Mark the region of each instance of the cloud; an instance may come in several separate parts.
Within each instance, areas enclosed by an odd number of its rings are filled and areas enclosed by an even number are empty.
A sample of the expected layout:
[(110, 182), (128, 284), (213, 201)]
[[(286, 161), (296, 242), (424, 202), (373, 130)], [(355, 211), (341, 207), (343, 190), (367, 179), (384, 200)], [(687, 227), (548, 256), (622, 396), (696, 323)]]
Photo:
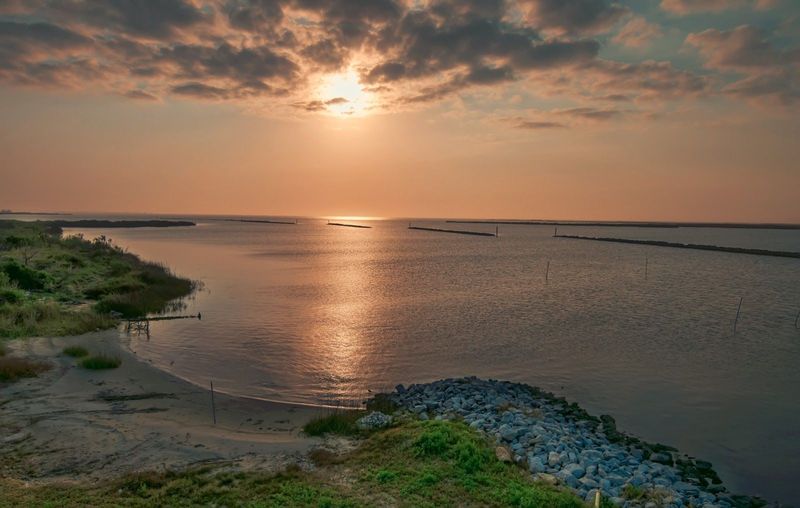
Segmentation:
[(643, 16), (632, 16), (612, 39), (615, 43), (632, 48), (641, 49), (646, 48), (655, 39), (662, 37), (663, 33), (660, 26), (649, 22)]
[(685, 15), (703, 12), (719, 12), (749, 6), (757, 10), (764, 10), (776, 7), (780, 0), (661, 0), (660, 6), (662, 10), (678, 15)]
[(176, 30), (189, 28), (207, 19), (207, 15), (191, 1), (185, 0), (62, 0), (48, 4), (48, 9), (52, 11), (58, 19), (66, 19), (81, 24), (85, 24), (106, 30), (111, 30), (127, 34), (152, 38), (165, 38), (174, 34)]
[(143, 101), (152, 101), (154, 102), (159, 100), (157, 96), (140, 89), (136, 89), (125, 92), (123, 95), (128, 98), (131, 99)]
[[(165, 94), (197, 100), (236, 101), (253, 105), (283, 106), (257, 109), (321, 111), (332, 106), (320, 98), (320, 87), (333, 72), (356, 72), (375, 107), (387, 110), (414, 107), (468, 93), (503, 101), (503, 90), (514, 89), (542, 99), (557, 99), (563, 104), (628, 102), (632, 108), (643, 101), (678, 101), (707, 94), (717, 76), (735, 61), (739, 65), (781, 66), (796, 56), (789, 50), (776, 50), (751, 33), (699, 32), (686, 41), (706, 57), (711, 76), (701, 76), (665, 61), (621, 62), (600, 57), (605, 40), (642, 50), (662, 33), (660, 27), (613, 0), (107, 0), (8, 1), (0, 3), (0, 37), (0, 82), (13, 85), (102, 91), (136, 100), (154, 100)], [(761, 90), (778, 90), (781, 77), (793, 74), (770, 72), (771, 79), (749, 79), (725, 90), (728, 95), (745, 99)], [(599, 119), (600, 112), (583, 112), (583, 120)], [(793, 97), (793, 88), (781, 92), (785, 98)]]
[(595, 34), (607, 31), (629, 11), (626, 7), (604, 0), (528, 0), (521, 3), (527, 8), (527, 15), (530, 21), (536, 26), (546, 30), (552, 30), (564, 34)]
[(346, 104), (349, 102), (346, 98), (341, 97), (337, 97), (325, 101), (321, 100), (315, 100), (304, 102), (297, 102), (291, 105), (295, 108), (304, 110), (310, 112), (328, 111), (328, 106), (332, 106)]
[(514, 126), (519, 129), (532, 130), (555, 129), (566, 128), (566, 125), (557, 122), (543, 121), (536, 121), (519, 119)]
[(205, 99), (226, 99), (229, 95), (229, 91), (225, 89), (197, 82), (190, 82), (172, 87), (171, 92), (176, 95)]
[(760, 30), (747, 24), (728, 31), (722, 31), (715, 29), (709, 29), (699, 33), (692, 33), (687, 36), (686, 43), (696, 48), (705, 59), (706, 66), (710, 68), (746, 70), (754, 68), (767, 68), (779, 66), (800, 64), (800, 49), (780, 50), (768, 42)]
[(695, 48), (704, 59), (704, 64), (707, 68), (737, 74), (741, 79), (725, 86), (722, 91), (733, 97), (757, 100), (784, 105), (798, 104), (800, 97), (800, 48), (781, 49), (769, 42), (761, 30), (751, 26), (744, 25), (728, 31), (712, 29), (688, 35), (685, 43)]

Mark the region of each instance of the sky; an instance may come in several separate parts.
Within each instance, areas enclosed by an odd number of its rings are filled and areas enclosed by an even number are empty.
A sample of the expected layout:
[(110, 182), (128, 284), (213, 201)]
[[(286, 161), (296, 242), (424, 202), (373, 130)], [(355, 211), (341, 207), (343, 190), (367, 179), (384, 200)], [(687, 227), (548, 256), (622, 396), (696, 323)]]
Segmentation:
[(800, 222), (800, 1), (791, 0), (179, 0), (0, 0), (0, 208), (39, 211), (316, 216), (438, 217), (775, 222)]

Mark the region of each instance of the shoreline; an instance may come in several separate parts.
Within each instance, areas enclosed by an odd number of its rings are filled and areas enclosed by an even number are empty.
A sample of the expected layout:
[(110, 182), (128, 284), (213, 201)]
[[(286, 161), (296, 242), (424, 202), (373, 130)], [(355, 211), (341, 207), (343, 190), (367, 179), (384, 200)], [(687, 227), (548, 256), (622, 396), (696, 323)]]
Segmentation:
[[(647, 442), (617, 429), (615, 419), (609, 415), (592, 416), (576, 403), (524, 383), (481, 379), (474, 377), (451, 378), (408, 386), (399, 385), (388, 396), (399, 408), (423, 420), (461, 420), (506, 450), (510, 460), (529, 471), (535, 480), (567, 486), (581, 498), (592, 504), (596, 491), (608, 496), (615, 505), (624, 506), (694, 506), (736, 508), (778, 507), (783, 505), (754, 496), (731, 493), (714, 470), (711, 463), (681, 452), (675, 448), (664, 444)], [(633, 496), (639, 503), (628, 504)]]
[[(278, 473), (293, 465), (312, 467), (308, 452), (328, 442), (301, 434), (302, 425), (331, 409), (325, 407), (279, 402), (215, 391), (217, 424), (212, 423), (210, 391), (141, 359), (130, 347), (130, 342), (117, 328), (78, 336), (30, 338), (8, 342), (9, 353), (52, 363), (53, 368), (39, 376), (0, 386), (0, 477), (37, 484), (99, 483), (131, 474), (152, 471), (183, 471), (199, 465), (214, 466), (230, 471)], [(507, 449), (513, 460), (536, 480), (566, 486), (581, 498), (589, 500), (597, 489), (621, 506), (631, 491), (669, 501), (664, 506), (766, 507), (762, 498), (729, 493), (709, 463), (685, 454), (670, 446), (646, 442), (617, 429), (613, 416), (592, 416), (577, 404), (527, 384), (466, 377), (397, 387), (389, 396), (400, 409), (420, 420), (459, 419), (498, 445)], [(82, 369), (60, 352), (64, 346), (78, 346), (123, 359), (120, 368), (101, 372)]]
[[(97, 482), (136, 472), (181, 469), (201, 464), (222, 464), (237, 470), (281, 471), (289, 465), (305, 462), (307, 452), (322, 441), (300, 434), (303, 425), (324, 409), (233, 396), (215, 392), (217, 424), (213, 424), (209, 391), (147, 363), (128, 349), (117, 328), (78, 336), (32, 338), (8, 342), (9, 353), (52, 363), (52, 368), (39, 376), (0, 386), (0, 472), (4, 477), (36, 482)], [(73, 359), (60, 353), (64, 346), (79, 346), (123, 359), (118, 369), (95, 371), (79, 368)]]

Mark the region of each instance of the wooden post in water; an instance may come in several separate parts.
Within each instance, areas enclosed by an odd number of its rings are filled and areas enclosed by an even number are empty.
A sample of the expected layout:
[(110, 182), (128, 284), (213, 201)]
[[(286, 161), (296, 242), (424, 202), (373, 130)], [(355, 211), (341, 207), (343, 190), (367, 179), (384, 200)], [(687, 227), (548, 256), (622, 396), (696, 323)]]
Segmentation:
[(495, 237), (499, 237), (499, 225), (496, 225), (496, 228)]
[(210, 381), (211, 395), (211, 400), (212, 414), (213, 424), (216, 425), (216, 418), (215, 405), (214, 394), (213, 381)]
[(558, 236), (557, 233), (557, 228), (558, 230), (557, 226), (555, 226), (554, 231), (554, 233), (553, 237), (557, 237)]
[(733, 333), (735, 336), (739, 315), (740, 315), (740, 311), (743, 299), (743, 297), (740, 297), (740, 301), (738, 306), (733, 328)]
[(548, 259), (546, 269), (546, 275), (545, 280), (546, 278), (546, 284), (549, 280), (549, 270), (550, 262)]
[(796, 316), (795, 323), (794, 321), (795, 328), (798, 328), (798, 323), (800, 320), (800, 310), (799, 310)]
[(648, 278), (648, 259), (646, 256), (645, 263), (645, 280), (649, 279)]

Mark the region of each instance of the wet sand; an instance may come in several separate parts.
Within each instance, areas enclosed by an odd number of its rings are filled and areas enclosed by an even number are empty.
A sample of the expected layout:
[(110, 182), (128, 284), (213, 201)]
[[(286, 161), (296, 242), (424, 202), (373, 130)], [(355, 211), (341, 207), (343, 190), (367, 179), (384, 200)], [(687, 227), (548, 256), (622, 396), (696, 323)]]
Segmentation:
[[(100, 480), (136, 471), (174, 469), (206, 463), (226, 463), (237, 469), (281, 470), (291, 463), (304, 463), (307, 450), (321, 441), (301, 435), (302, 425), (322, 410), (316, 408), (269, 402), (215, 394), (217, 425), (212, 423), (210, 392), (147, 364), (126, 348), (117, 329), (73, 337), (23, 339), (7, 343), (9, 354), (38, 359), (52, 363), (52, 369), (38, 377), (0, 386), (0, 476), (32, 481)], [(81, 345), (93, 353), (105, 353), (123, 359), (118, 369), (94, 371), (79, 367), (76, 360), (60, 353), (65, 346)]]

